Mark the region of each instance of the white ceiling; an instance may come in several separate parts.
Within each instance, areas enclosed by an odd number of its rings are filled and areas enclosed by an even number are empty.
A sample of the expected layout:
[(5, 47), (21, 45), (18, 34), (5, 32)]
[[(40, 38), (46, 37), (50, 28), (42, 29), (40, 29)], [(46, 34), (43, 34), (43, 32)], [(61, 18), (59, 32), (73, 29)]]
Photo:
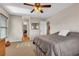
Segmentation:
[[(40, 12), (33, 12), (33, 13), (30, 13), (30, 11), (32, 10), (33, 7), (24, 5), (22, 3), (5, 3), (4, 5), (3, 3), (0, 3), (0, 6), (1, 6), (7, 10), (9, 14), (11, 14), (11, 15), (20, 15), (20, 16), (27, 15), (32, 17), (41, 18), (41, 19), (46, 19), (53, 16), (57, 13), (63, 10), (65, 8), (69, 7), (69, 6), (73, 5), (72, 3), (49, 3), (49, 4), (51, 4), (51, 8), (43, 8), (44, 13), (40, 13)], [(41, 3), (44, 4), (44, 3)], [(46, 3), (45, 3), (46, 4)], [(48, 3), (47, 4), (48, 4)]]

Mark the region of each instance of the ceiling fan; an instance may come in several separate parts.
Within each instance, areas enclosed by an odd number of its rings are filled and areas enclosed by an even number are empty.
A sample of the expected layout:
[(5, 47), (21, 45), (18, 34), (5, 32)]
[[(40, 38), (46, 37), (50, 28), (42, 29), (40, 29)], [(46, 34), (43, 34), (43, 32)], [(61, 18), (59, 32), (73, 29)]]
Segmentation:
[(34, 7), (32, 11), (30, 12), (33, 13), (35, 11), (39, 12), (38, 11), (42, 13), (43, 13), (42, 7), (43, 8), (48, 8), (52, 6), (50, 5), (42, 5), (39, 3), (35, 3), (34, 5), (26, 3), (23, 4), (26, 5)]

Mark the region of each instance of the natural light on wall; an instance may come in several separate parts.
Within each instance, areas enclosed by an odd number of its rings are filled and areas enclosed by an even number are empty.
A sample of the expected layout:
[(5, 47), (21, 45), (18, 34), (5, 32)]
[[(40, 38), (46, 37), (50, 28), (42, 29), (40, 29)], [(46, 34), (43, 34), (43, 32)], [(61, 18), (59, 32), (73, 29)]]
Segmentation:
[(6, 5), (8, 6), (4, 6), (8, 9), (9, 12), (15, 13), (26, 14), (26, 13), (29, 14), (31, 10), (24, 8), (13, 6), (12, 6)]

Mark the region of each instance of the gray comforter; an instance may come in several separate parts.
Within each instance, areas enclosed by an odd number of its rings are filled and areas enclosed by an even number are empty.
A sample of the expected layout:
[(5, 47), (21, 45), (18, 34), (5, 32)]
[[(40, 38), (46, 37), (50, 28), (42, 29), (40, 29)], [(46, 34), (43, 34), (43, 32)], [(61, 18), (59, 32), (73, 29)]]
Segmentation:
[(79, 33), (74, 32), (70, 32), (68, 35), (69, 36), (59, 36), (58, 33), (53, 34), (44, 36), (35, 37), (34, 41), (33, 42), (36, 46), (36, 54), (39, 55), (46, 55), (51, 56), (49, 55), (56, 56), (71, 56), (78, 55), (79, 53)]

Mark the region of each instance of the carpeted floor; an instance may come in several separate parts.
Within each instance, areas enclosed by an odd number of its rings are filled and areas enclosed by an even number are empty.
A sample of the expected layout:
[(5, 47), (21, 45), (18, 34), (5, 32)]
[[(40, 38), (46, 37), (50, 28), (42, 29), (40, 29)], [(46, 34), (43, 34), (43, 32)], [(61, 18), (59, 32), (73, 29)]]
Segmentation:
[(34, 45), (30, 42), (26, 43), (18, 42), (15, 42), (11, 43), (12, 44), (8, 47), (6, 47), (6, 56), (35, 56), (35, 50)]

